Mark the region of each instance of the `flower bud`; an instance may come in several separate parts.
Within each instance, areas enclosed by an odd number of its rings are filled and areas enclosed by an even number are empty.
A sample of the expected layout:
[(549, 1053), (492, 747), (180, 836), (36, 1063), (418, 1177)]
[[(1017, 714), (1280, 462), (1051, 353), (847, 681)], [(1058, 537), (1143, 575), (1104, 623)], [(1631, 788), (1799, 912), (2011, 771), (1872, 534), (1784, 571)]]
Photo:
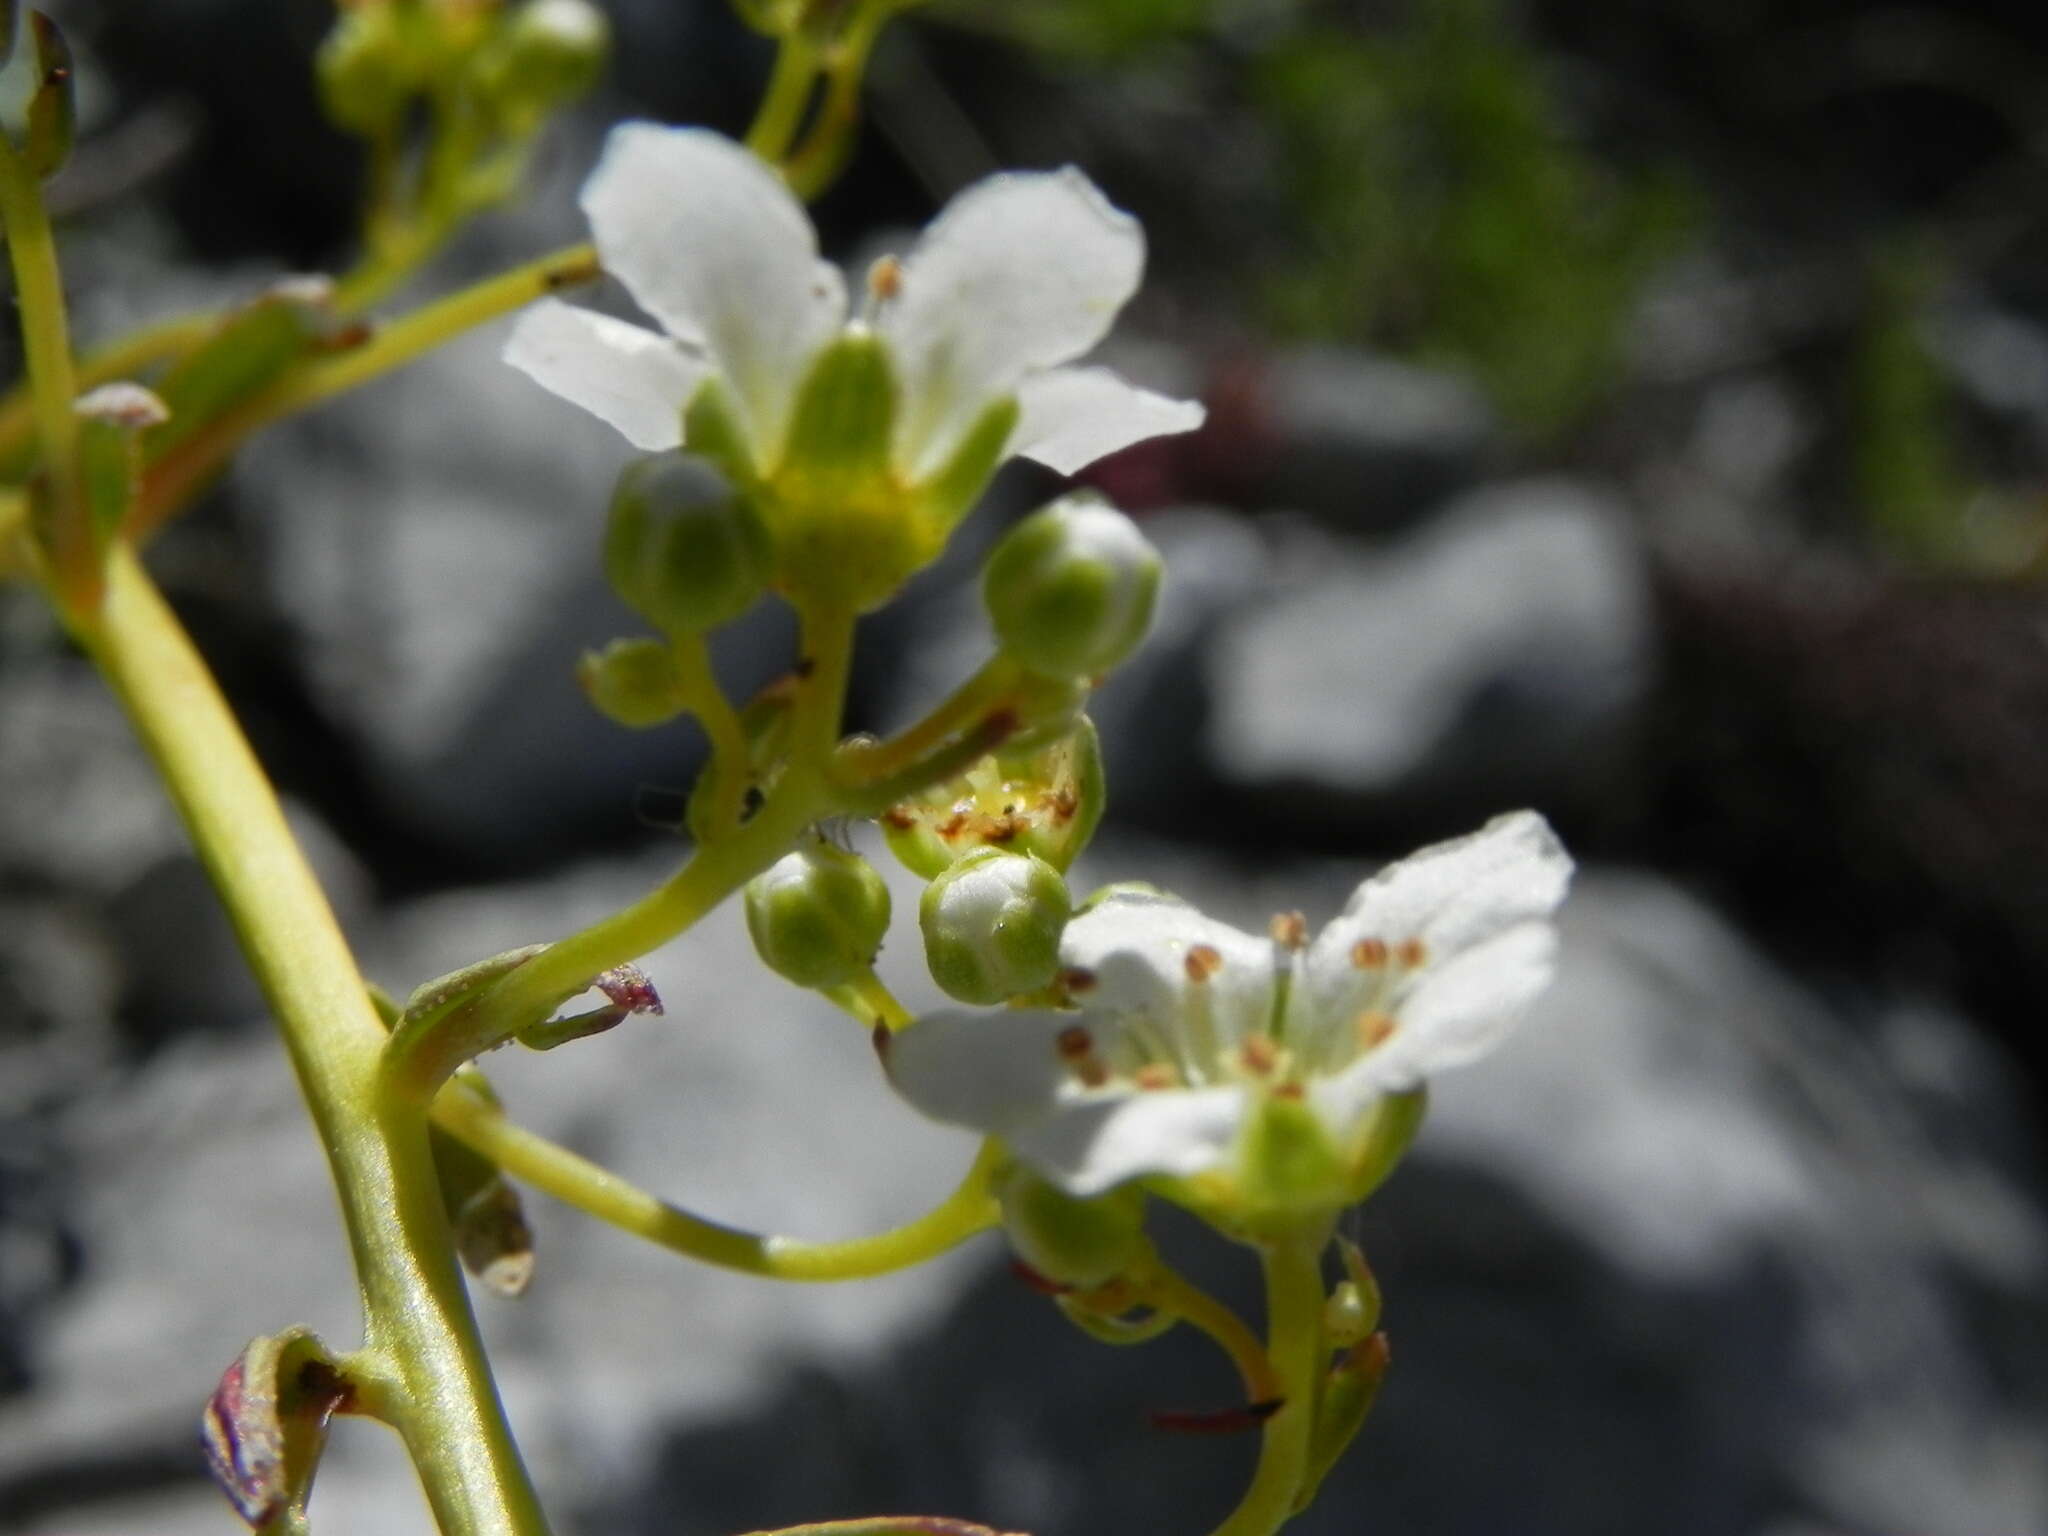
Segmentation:
[(799, 986), (817, 989), (838, 986), (871, 964), (883, 940), (890, 919), (890, 897), (878, 873), (858, 855), (817, 842), (782, 859), (747, 885), (744, 896), (747, 925), (759, 956), (770, 969)]
[(751, 503), (700, 461), (671, 451), (631, 463), (622, 475), (612, 502), (604, 552), (607, 577), (623, 599), (656, 626), (675, 634), (700, 633), (738, 616), (754, 603), (766, 586), (770, 554), (768, 535)]
[(1012, 1167), (997, 1189), (1005, 1228), (1017, 1256), (1033, 1270), (1054, 1283), (1088, 1290), (1115, 1280), (1146, 1255), (1149, 1245), (1144, 1233), (1145, 1195), (1137, 1185), (1128, 1185), (1091, 1199), (1074, 1198), (1021, 1166)]
[(1049, 985), (1059, 968), (1059, 943), (1072, 910), (1069, 894), (1060, 873), (1041, 858), (985, 847), (958, 861), (927, 886), (920, 903), (920, 921), (929, 969), (937, 984), (953, 998), (979, 1006), (994, 1004)]
[(587, 0), (528, 0), (506, 16), (494, 44), (479, 66), (483, 91), (516, 128), (533, 126), (551, 112), (585, 94), (595, 84), (610, 50), (610, 28), (604, 14)]
[(889, 848), (905, 866), (928, 880), (937, 877), (964, 855), (985, 846), (1036, 856), (1063, 873), (1091, 840), (1106, 801), (1100, 745), (1093, 724), (1083, 715), (1060, 738), (1027, 752), (1004, 751), (984, 759), (962, 776), (891, 808), (880, 819)]
[(1382, 1298), (1377, 1282), (1365, 1260), (1362, 1250), (1352, 1240), (1340, 1236), (1337, 1241), (1348, 1277), (1335, 1287), (1326, 1301), (1323, 1323), (1325, 1340), (1331, 1348), (1349, 1349), (1363, 1342), (1377, 1330), (1382, 1310)]
[(1082, 493), (1062, 498), (1023, 520), (1002, 539), (984, 567), (983, 593), (1002, 651), (1030, 670), (1051, 676), (1092, 677), (1107, 671), (1128, 656), (1144, 638), (1152, 620), (1162, 567), (1160, 556), (1128, 517), (1093, 495)]
[(614, 722), (632, 729), (652, 728), (673, 719), (686, 708), (681, 679), (669, 646), (650, 639), (614, 639), (601, 651), (586, 651), (577, 664), (577, 679), (594, 706)]
[(317, 83), (326, 114), (338, 127), (362, 136), (377, 135), (397, 124), (412, 90), (408, 49), (391, 5), (370, 4), (342, 10), (318, 49), (315, 60)]

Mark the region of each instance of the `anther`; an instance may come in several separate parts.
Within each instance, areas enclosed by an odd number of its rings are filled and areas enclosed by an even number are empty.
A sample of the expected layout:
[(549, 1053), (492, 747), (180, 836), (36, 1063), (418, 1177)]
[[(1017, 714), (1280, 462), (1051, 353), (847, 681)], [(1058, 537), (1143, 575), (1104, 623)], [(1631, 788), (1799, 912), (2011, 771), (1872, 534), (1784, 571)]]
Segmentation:
[(1395, 1031), (1396, 1021), (1391, 1015), (1380, 1011), (1367, 1011), (1358, 1015), (1353, 1023), (1361, 1050), (1371, 1050), (1384, 1042)]
[(1098, 980), (1094, 972), (1082, 967), (1068, 967), (1061, 970), (1055, 979), (1056, 986), (1065, 994), (1078, 995), (1093, 990)]
[(901, 294), (903, 283), (903, 264), (894, 255), (884, 255), (871, 264), (867, 274), (868, 292), (874, 302), (880, 304), (893, 300)]
[(1180, 1086), (1179, 1074), (1174, 1067), (1165, 1063), (1148, 1063), (1138, 1068), (1132, 1076), (1136, 1086), (1144, 1090), (1162, 1090)]
[(1278, 1048), (1270, 1037), (1262, 1033), (1251, 1033), (1243, 1039), (1239, 1047), (1240, 1060), (1249, 1072), (1262, 1076), (1271, 1072), (1278, 1062)]
[(1399, 965), (1406, 969), (1418, 969), (1424, 964), (1427, 957), (1427, 948), (1420, 938), (1410, 938), (1401, 942), (1394, 953)]
[(1299, 951), (1306, 946), (1308, 938), (1307, 923), (1304, 915), (1299, 910), (1274, 914), (1269, 923), (1269, 933), (1274, 942), (1291, 951)]
[(1220, 970), (1224, 962), (1221, 954), (1215, 947), (1199, 943), (1188, 950), (1184, 958), (1184, 967), (1190, 982), (1204, 983)]
[(1383, 940), (1376, 938), (1365, 938), (1355, 943), (1350, 952), (1351, 963), (1356, 968), (1363, 970), (1381, 969), (1388, 962), (1388, 947)]
[(1108, 1069), (1095, 1054), (1092, 1036), (1084, 1027), (1076, 1025), (1062, 1030), (1056, 1039), (1056, 1049), (1063, 1062), (1083, 1086), (1091, 1088), (1103, 1086), (1109, 1079)]

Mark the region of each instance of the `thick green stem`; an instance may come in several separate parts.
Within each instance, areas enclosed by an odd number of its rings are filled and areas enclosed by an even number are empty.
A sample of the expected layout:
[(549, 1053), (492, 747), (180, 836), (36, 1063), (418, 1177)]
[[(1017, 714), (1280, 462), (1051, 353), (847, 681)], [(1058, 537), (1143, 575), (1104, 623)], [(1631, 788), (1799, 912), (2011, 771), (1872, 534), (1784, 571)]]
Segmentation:
[(1325, 1297), (1319, 1259), (1328, 1233), (1320, 1231), (1274, 1242), (1262, 1247), (1269, 1319), (1267, 1354), (1278, 1380), (1283, 1405), (1265, 1422), (1259, 1461), (1252, 1484), (1235, 1510), (1211, 1536), (1272, 1536), (1291, 1516), (1306, 1473), (1315, 1421), (1317, 1383), (1325, 1353), (1321, 1328)]
[(379, 1104), (375, 1088), (385, 1033), (323, 893), (293, 839), (274, 792), (191, 641), (129, 550), (120, 547), (110, 557), (105, 604), (76, 634), (108, 680), (154, 759), (219, 894), (277, 1020), (333, 1172), (362, 1293), (369, 1348), (393, 1386), (397, 1421), (444, 1536), (543, 1536), (548, 1528), (502, 1413), (456, 1262), (429, 1153), (425, 1118)]
[(935, 1208), (905, 1226), (859, 1239), (817, 1243), (751, 1233), (697, 1217), (643, 1190), (621, 1176), (516, 1124), (481, 1096), (458, 1082), (445, 1088), (434, 1104), (434, 1121), (516, 1178), (621, 1230), (702, 1262), (766, 1278), (795, 1282), (825, 1282), (869, 1278), (919, 1265), (997, 1223), (1000, 1214), (989, 1188), (989, 1175), (1002, 1158), (994, 1143), (986, 1144), (960, 1185)]
[(817, 74), (816, 51), (800, 36), (792, 32), (781, 40), (767, 89), (745, 141), (748, 148), (771, 165), (779, 165), (788, 153), (811, 98)]

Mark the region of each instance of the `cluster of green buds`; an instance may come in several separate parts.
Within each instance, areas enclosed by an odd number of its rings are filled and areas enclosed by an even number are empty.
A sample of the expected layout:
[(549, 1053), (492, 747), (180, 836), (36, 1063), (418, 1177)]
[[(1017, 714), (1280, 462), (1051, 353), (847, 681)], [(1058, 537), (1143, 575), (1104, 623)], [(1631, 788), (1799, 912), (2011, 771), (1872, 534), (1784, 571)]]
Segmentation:
[(496, 132), (509, 138), (530, 135), (547, 116), (586, 93), (595, 84), (609, 49), (609, 27), (603, 13), (589, 0), (523, 0), (506, 7), (493, 0), (345, 0), (316, 58), (317, 77), (325, 106), (335, 124), (371, 140), (395, 134), (416, 102), (459, 99)]
[(520, 186), (533, 140), (551, 116), (592, 89), (609, 54), (610, 25), (593, 0), (339, 0), (340, 12), (316, 55), (317, 86), (330, 121), (369, 145), (371, 160), (367, 240), (381, 276), (398, 276), (471, 215), (510, 196)]

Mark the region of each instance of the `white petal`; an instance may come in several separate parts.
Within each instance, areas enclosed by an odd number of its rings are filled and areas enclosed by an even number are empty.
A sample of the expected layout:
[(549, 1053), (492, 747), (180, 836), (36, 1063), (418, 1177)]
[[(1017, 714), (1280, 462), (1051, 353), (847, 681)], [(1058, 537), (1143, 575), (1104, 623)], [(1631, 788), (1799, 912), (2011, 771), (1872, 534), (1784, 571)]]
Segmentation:
[(1549, 922), (1531, 921), (1497, 934), (1423, 976), (1402, 1008), (1391, 1036), (1339, 1073), (1310, 1085), (1313, 1104), (1333, 1126), (1349, 1126), (1382, 1094), (1407, 1091), (1437, 1072), (1469, 1063), (1493, 1050), (1517, 1024), (1554, 975), (1558, 935)]
[(735, 386), (764, 461), (778, 450), (793, 391), (810, 359), (844, 321), (846, 295), (837, 270), (819, 261), (814, 230), (802, 206), (772, 170), (742, 146), (710, 131), (629, 122), (614, 129), (581, 197), (603, 265), (673, 336), (700, 344)]
[(654, 451), (677, 447), (682, 440), (682, 411), (709, 367), (669, 338), (628, 323), (546, 298), (522, 313), (502, 357), (550, 391), (606, 421), (640, 449)]
[[(1574, 866), (1543, 817), (1525, 810), (1496, 818), (1475, 834), (1427, 848), (1389, 867), (1359, 887), (1341, 914), (1317, 936), (1306, 958), (1302, 1006), (1291, 1015), (1311, 1014), (1303, 1028), (1345, 1028), (1360, 1009), (1377, 1008), (1402, 1013), (1435, 972), (1500, 935), (1529, 923), (1546, 923), (1563, 899)], [(1385, 967), (1362, 967), (1354, 961), (1358, 945), (1375, 940), (1389, 952)], [(1411, 941), (1420, 944), (1420, 968), (1402, 964), (1400, 950)]]
[(1152, 1173), (1186, 1176), (1212, 1166), (1228, 1154), (1244, 1116), (1246, 1095), (1240, 1088), (1134, 1090), (1125, 1088), (1085, 1089), (1061, 1059), (1058, 1038), (1076, 1025), (1100, 1032), (1110, 1027), (1100, 1014), (1006, 1011), (972, 1013), (949, 1010), (925, 1016), (887, 1041), (882, 1058), (892, 1085), (918, 1110), (932, 1118), (1000, 1137), (1041, 1173), (1075, 1195), (1093, 1195), (1134, 1177)]
[(1026, 380), (1019, 389), (1020, 418), (1011, 441), (1010, 452), (1030, 458), (1062, 474), (1070, 474), (1118, 450), (1153, 437), (1191, 431), (1201, 426), (1206, 414), (1200, 403), (1178, 400), (1134, 386), (1104, 367), (1059, 368)]
[(1056, 1044), (1061, 1034), (1081, 1021), (1079, 1014), (1045, 1011), (940, 1011), (922, 1017), (884, 1042), (881, 1058), (891, 1083), (912, 1105), (931, 1118), (1003, 1136), (1052, 1112), (1079, 1088)]
[(1137, 288), (1144, 262), (1144, 234), (1134, 219), (1113, 207), (1085, 175), (1070, 167), (1056, 173), (1003, 174), (980, 181), (953, 199), (905, 259), (898, 296), (882, 310), (878, 326), (893, 345), (906, 394), (898, 441), (898, 460), (916, 475), (937, 465), (983, 408), (1014, 391), (1027, 376), (1080, 356), (1106, 334), (1118, 311)]
[[(1119, 1038), (1136, 1030), (1142, 1032), (1137, 1044), (1161, 1043), (1182, 1048), (1175, 1062), (1191, 1083), (1203, 1080), (1218, 1050), (1271, 1025), (1276, 975), (1273, 944), (1210, 918), (1177, 897), (1119, 887), (1069, 923), (1061, 943), (1062, 966), (1087, 973), (1092, 982), (1077, 994), (1099, 1033), (1111, 1028)], [(1111, 1060), (1122, 1061), (1118, 1040), (1103, 1039)], [(1190, 959), (1197, 949), (1211, 952)]]
[(1015, 1131), (1005, 1139), (1019, 1156), (1071, 1195), (1089, 1198), (1135, 1178), (1155, 1174), (1186, 1178), (1213, 1167), (1231, 1156), (1251, 1098), (1241, 1087), (1216, 1087), (1207, 1089), (1142, 1091), (1063, 1107), (1059, 1112)]

